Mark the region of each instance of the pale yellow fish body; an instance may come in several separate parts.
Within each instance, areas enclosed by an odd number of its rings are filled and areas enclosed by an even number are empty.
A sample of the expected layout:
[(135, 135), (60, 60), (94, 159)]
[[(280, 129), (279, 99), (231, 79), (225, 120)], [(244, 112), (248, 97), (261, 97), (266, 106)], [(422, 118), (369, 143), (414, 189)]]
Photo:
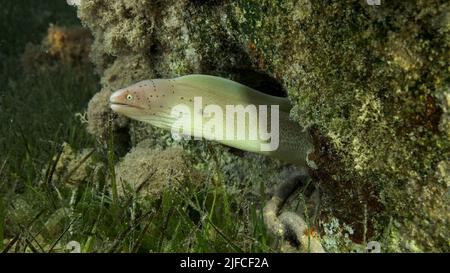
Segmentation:
[[(112, 109), (131, 118), (142, 121), (167, 130), (172, 130), (180, 125), (180, 116), (174, 115), (176, 109), (182, 108), (190, 111), (194, 115), (187, 127), (190, 135), (203, 137), (233, 147), (243, 150), (267, 155), (300, 166), (306, 166), (315, 167), (313, 162), (308, 161), (306, 156), (314, 150), (309, 134), (289, 118), (290, 105), (288, 99), (265, 94), (239, 83), (219, 77), (204, 75), (190, 75), (171, 79), (156, 79), (142, 81), (112, 93), (110, 100)], [(270, 142), (274, 143), (273, 139), (263, 138), (259, 131), (260, 127), (258, 122), (249, 122), (250, 115), (246, 115), (243, 120), (234, 119), (234, 129), (229, 136), (235, 136), (234, 139), (217, 137), (230, 133), (230, 128), (225, 119), (220, 123), (215, 123), (216, 129), (220, 126), (224, 134), (219, 134), (206, 125), (212, 125), (211, 118), (217, 116), (206, 111), (214, 105), (222, 108), (225, 115), (227, 107), (241, 105), (250, 109), (267, 109), (267, 117), (257, 110), (257, 121), (261, 119), (268, 121), (268, 130), (276, 128), (278, 123), (278, 144), (274, 150), (261, 150), (262, 144), (267, 146)], [(239, 125), (245, 129), (247, 139), (236, 139)], [(278, 107), (278, 119), (272, 118), (273, 105)], [(247, 138), (251, 133), (255, 133), (257, 138)], [(271, 124), (274, 119), (277, 123)], [(201, 97), (201, 104), (198, 103)]]

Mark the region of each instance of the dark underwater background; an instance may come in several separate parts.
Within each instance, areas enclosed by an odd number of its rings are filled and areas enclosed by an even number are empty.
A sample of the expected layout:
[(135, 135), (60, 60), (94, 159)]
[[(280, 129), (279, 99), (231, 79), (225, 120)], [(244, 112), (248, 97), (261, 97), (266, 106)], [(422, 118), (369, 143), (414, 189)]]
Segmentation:
[(450, 3), (436, 0), (382, 1), (380, 6), (371, 6), (367, 1), (251, 0), (234, 1), (84, 0), (78, 8), (63, 1), (4, 0), (0, 6), (0, 252), (70, 252), (74, 242), (82, 252), (281, 252), (302, 251), (299, 246), (277, 238), (265, 226), (262, 211), (277, 185), (286, 180), (294, 167), (279, 161), (207, 142), (176, 142), (163, 130), (113, 114), (107, 105), (111, 92), (142, 79), (175, 77), (190, 74), (208, 74), (232, 79), (269, 94), (288, 97), (293, 106), (291, 118), (310, 131), (317, 149), (316, 159), (320, 169), (311, 172), (307, 185), (295, 192), (285, 205), (284, 211), (293, 211), (304, 218), (308, 226), (303, 235), (318, 238), (326, 252), (364, 252), (369, 241), (379, 242), (383, 252), (448, 252), (450, 233), (450, 114)]

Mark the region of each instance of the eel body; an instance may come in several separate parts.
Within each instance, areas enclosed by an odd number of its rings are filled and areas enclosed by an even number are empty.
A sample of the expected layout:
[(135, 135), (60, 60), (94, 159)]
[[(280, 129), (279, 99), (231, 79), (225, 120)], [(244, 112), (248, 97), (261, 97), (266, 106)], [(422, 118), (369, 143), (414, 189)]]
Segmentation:
[[(310, 135), (296, 123), (289, 119), (290, 105), (288, 99), (265, 94), (239, 83), (219, 77), (204, 75), (190, 75), (171, 79), (161, 79), (145, 80), (114, 92), (110, 98), (110, 106), (112, 110), (133, 119), (149, 123), (157, 127), (169, 130), (178, 130), (183, 135), (208, 139), (239, 149), (266, 155), (300, 166), (314, 167), (315, 164), (307, 159), (313, 148)], [(237, 112), (227, 111), (230, 109), (244, 110), (243, 118), (239, 119)], [(245, 130), (245, 139), (239, 138), (238, 134)], [(266, 120), (266, 127), (262, 129), (260, 120)], [(256, 117), (250, 113), (256, 113)]]

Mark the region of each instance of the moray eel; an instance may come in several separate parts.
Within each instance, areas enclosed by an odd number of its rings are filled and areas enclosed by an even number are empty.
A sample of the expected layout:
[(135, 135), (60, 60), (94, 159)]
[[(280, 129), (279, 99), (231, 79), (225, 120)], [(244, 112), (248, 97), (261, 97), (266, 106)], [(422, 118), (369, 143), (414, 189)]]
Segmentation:
[[(171, 79), (161, 79), (145, 80), (114, 92), (110, 98), (110, 106), (112, 110), (133, 119), (149, 123), (157, 127), (169, 130), (179, 129), (185, 135), (196, 137), (200, 137), (242, 150), (266, 155), (300, 166), (307, 166), (315, 168), (314, 162), (308, 160), (308, 155), (313, 151), (313, 147), (310, 135), (297, 124), (289, 119), (289, 112), (291, 107), (287, 98), (276, 97), (262, 93), (239, 83), (219, 77), (204, 75), (189, 75)], [(248, 112), (244, 114), (244, 119), (232, 118), (229, 124), (227, 119), (229, 106), (240, 106), (242, 110), (256, 110), (256, 121), (267, 120), (266, 131), (264, 131), (258, 122), (250, 122), (252, 115)], [(190, 111), (192, 117), (186, 119), (180, 118), (186, 111)], [(238, 138), (237, 134), (244, 128), (246, 139)], [(262, 133), (271, 131), (270, 140), (267, 134)], [(219, 114), (223, 114), (225, 118), (218, 118)], [(268, 109), (260, 113), (259, 109)], [(205, 111), (209, 109), (217, 111)]]

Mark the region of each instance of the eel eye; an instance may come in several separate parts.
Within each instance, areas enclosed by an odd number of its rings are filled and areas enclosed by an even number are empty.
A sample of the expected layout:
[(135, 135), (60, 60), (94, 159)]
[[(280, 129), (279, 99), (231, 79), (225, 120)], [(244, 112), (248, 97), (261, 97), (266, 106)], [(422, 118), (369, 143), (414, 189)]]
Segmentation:
[(129, 93), (126, 97), (127, 100), (132, 100), (133, 98), (134, 97), (130, 94)]

